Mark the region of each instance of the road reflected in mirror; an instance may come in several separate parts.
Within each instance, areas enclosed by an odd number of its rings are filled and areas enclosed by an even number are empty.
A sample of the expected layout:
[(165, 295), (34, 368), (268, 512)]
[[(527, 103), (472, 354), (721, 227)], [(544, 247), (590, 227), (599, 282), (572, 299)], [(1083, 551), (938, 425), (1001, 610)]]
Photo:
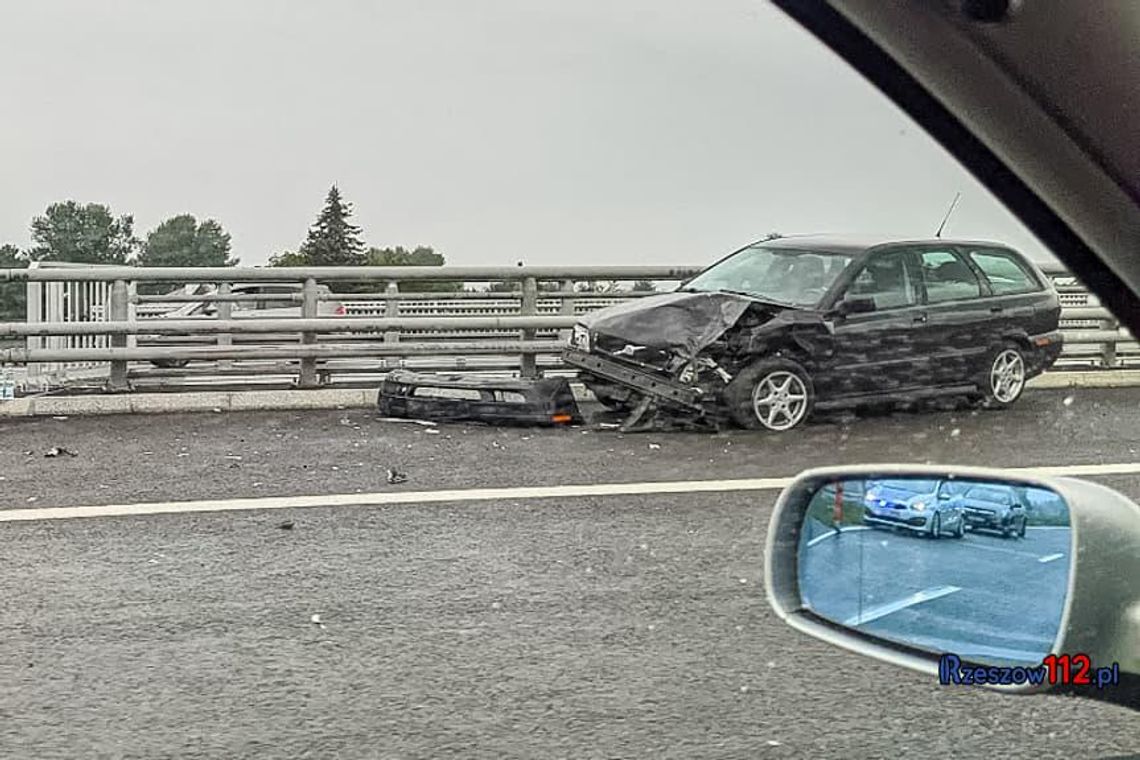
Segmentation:
[(1038, 665), (1051, 650), (1060, 627), (1067, 592), (1072, 539), (1067, 503), (1052, 490), (1005, 482), (911, 477), (888, 479), (847, 480), (828, 484), (814, 494), (805, 515), (799, 549), (799, 585), (804, 605), (818, 616), (868, 635), (939, 654), (953, 653), (970, 662), (991, 665)]

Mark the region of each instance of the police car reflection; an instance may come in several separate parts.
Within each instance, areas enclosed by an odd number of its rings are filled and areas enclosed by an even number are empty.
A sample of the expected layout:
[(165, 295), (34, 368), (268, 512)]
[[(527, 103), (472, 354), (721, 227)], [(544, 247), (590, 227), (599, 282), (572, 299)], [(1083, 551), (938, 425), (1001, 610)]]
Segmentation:
[(942, 481), (907, 479), (903, 480), (881, 480), (868, 482), (863, 502), (863, 524), (873, 528), (888, 527), (902, 529), (936, 539), (946, 535), (962, 539), (968, 526), (964, 508), (952, 493), (940, 488)]

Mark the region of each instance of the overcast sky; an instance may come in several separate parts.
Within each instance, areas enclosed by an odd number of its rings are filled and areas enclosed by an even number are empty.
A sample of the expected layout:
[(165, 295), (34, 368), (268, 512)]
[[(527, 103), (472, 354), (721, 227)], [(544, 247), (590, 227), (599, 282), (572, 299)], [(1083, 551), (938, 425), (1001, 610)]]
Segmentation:
[(402, 0), (100, 0), (6, 0), (0, 8), (0, 88), (6, 108), (0, 120), (0, 241), (27, 246), (29, 220), (55, 200), (97, 201), (134, 216), (140, 235), (177, 212), (216, 218), (232, 233), (235, 253), (251, 265), (299, 244), (334, 181), (351, 201), (369, 245), (432, 245), (454, 264), (698, 264), (770, 232), (864, 232), (929, 237), (957, 191), (964, 196), (945, 234), (1007, 241), (1039, 260), (1049, 259), (1041, 245), (940, 148), (856, 74), (764, 0)]

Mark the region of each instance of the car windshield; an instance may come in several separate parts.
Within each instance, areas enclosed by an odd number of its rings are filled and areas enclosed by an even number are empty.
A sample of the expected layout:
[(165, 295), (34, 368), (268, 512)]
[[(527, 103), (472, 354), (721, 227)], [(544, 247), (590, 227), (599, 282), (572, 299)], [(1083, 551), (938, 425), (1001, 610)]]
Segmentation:
[(718, 263), (686, 283), (684, 290), (698, 292), (726, 292), (744, 295), (777, 303), (800, 307), (816, 306), (836, 279), (852, 261), (853, 255), (815, 250), (798, 250), (757, 244), (744, 249)]
[(989, 487), (976, 487), (966, 491), (964, 495), (966, 498), (979, 500), (993, 503), (1006, 504), (1011, 503), (1011, 495), (1008, 489)]
[(926, 494), (934, 492), (938, 485), (938, 481), (934, 480), (886, 480), (874, 482), (874, 485), (880, 489), (918, 494)]

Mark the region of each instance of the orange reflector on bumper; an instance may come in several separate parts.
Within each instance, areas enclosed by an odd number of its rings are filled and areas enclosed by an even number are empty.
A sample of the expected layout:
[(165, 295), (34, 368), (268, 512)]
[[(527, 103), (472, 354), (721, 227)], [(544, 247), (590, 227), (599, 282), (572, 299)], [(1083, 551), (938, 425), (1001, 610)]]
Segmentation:
[(552, 422), (557, 423), (570, 423), (573, 419), (572, 415), (568, 414), (556, 414), (551, 417)]

